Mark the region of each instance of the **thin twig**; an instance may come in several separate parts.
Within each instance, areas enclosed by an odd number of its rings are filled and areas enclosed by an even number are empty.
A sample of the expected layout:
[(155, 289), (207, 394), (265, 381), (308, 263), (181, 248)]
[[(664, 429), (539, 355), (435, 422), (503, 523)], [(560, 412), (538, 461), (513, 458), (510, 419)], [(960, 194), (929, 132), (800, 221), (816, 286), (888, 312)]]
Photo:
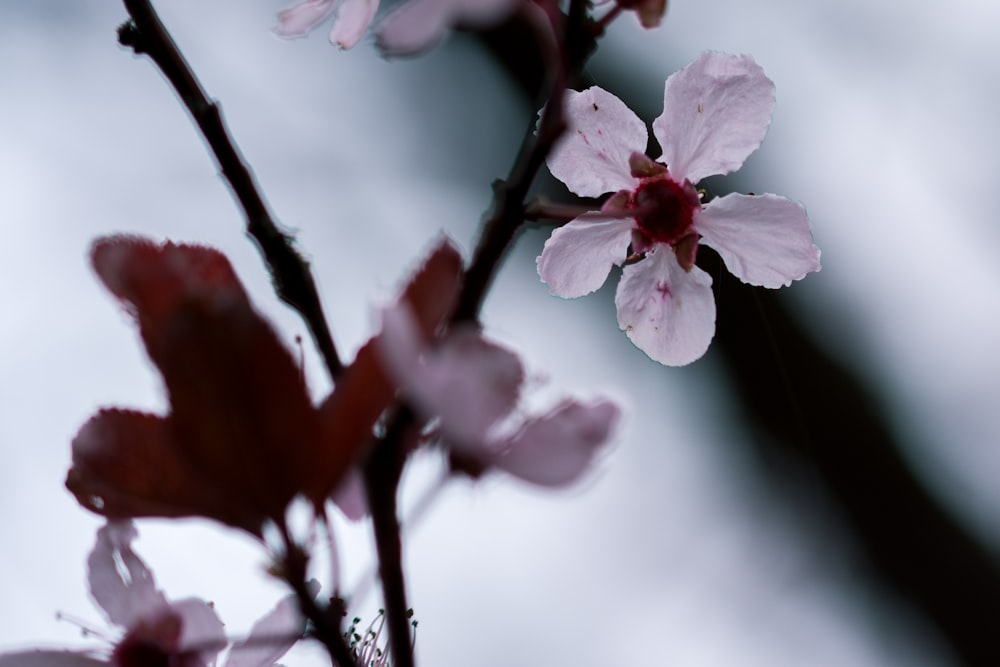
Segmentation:
[(308, 263), (295, 249), (292, 237), (279, 229), (261, 195), (250, 169), (241, 156), (225, 125), (218, 105), (208, 98), (198, 80), (148, 0), (122, 0), (131, 19), (120, 27), (118, 33), (120, 43), (133, 49), (134, 53), (148, 55), (168, 79), (192, 117), (208, 144), (245, 214), (248, 233), (256, 242), (270, 271), (276, 292), (281, 299), (299, 313), (305, 322), (331, 376), (335, 378), (341, 373), (342, 366), (328, 326)]
[[(567, 223), (582, 216), (595, 213), (594, 206), (559, 203), (536, 198), (527, 204), (524, 211), (524, 217), (525, 223), (543, 223), (549, 225), (559, 225)], [(610, 218), (615, 217), (614, 213), (607, 213), (604, 217)], [(629, 217), (635, 216), (634, 212), (628, 211)], [(624, 211), (621, 217), (625, 217)]]
[(331, 606), (323, 607), (317, 602), (307, 583), (308, 556), (291, 537), (287, 529), (282, 526), (281, 531), (285, 551), (280, 561), (282, 575), (297, 597), (301, 611), (310, 623), (309, 634), (318, 640), (325, 646), (335, 665), (342, 667), (356, 667), (356, 662), (341, 629), (341, 622), (347, 607), (340, 598), (334, 598)]
[(416, 418), (411, 410), (403, 406), (393, 417), (384, 437), (375, 446), (364, 468), (364, 476), (375, 541), (389, 636), (393, 667), (415, 667), (410, 638), (410, 622), (402, 563), (401, 531), (398, 518), (397, 491), (407, 453), (403, 445), (407, 433), (415, 426)]
[[(464, 280), (463, 287), (452, 322), (477, 321), (484, 300), (501, 261), (515, 236), (525, 221), (525, 199), (545, 159), (565, 129), (563, 92), (576, 77), (593, 50), (594, 42), (593, 24), (586, 14), (586, 2), (574, 0), (564, 22), (564, 30), (538, 30), (543, 57), (551, 75), (547, 87), (547, 102), (537, 123), (530, 122), (508, 179), (495, 183), (492, 213), (484, 224), (483, 231)], [(552, 23), (556, 20), (550, 15)]]

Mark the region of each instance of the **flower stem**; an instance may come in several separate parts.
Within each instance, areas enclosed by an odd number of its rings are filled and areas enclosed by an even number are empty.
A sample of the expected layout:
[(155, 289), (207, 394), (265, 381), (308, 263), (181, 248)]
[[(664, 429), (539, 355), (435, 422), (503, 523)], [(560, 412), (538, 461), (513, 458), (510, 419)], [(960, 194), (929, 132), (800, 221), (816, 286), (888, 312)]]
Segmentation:
[(408, 449), (404, 446), (406, 434), (415, 426), (415, 417), (412, 411), (403, 406), (393, 416), (384, 436), (376, 445), (364, 467), (364, 475), (377, 553), (389, 634), (389, 641), (393, 667), (414, 667), (413, 648), (410, 639), (410, 623), (402, 562), (401, 530), (398, 518), (397, 497), (398, 488)]
[(324, 608), (317, 602), (307, 583), (308, 555), (291, 537), (286, 528), (282, 525), (281, 529), (285, 552), (281, 560), (281, 574), (297, 597), (301, 611), (311, 624), (309, 634), (322, 643), (330, 655), (334, 665), (341, 667), (353, 667), (357, 664), (345, 639), (340, 624), (345, 612), (345, 606), (342, 600), (335, 598), (332, 604)]
[(318, 296), (318, 292), (307, 261), (297, 251), (290, 236), (279, 229), (260, 193), (251, 171), (239, 152), (225, 125), (219, 106), (208, 98), (198, 80), (158, 16), (149, 0), (122, 0), (131, 18), (118, 29), (119, 42), (136, 53), (148, 55), (167, 78), (189, 112), (209, 146), (245, 215), (248, 233), (256, 242), (270, 271), (277, 295), (300, 314), (305, 322), (332, 378), (336, 378), (342, 370), (342, 366)]
[(586, 2), (574, 0), (566, 17), (553, 13), (546, 16), (544, 26), (537, 15), (525, 17), (539, 24), (537, 30), (543, 63), (550, 74), (547, 103), (537, 123), (532, 119), (525, 133), (517, 156), (507, 179), (495, 183), (492, 213), (487, 219), (463, 283), (463, 287), (452, 322), (476, 321), (495, 274), (508, 247), (526, 219), (525, 198), (547, 156), (565, 129), (563, 110), (563, 92), (579, 72), (592, 51), (594, 45), (590, 19), (586, 15)]

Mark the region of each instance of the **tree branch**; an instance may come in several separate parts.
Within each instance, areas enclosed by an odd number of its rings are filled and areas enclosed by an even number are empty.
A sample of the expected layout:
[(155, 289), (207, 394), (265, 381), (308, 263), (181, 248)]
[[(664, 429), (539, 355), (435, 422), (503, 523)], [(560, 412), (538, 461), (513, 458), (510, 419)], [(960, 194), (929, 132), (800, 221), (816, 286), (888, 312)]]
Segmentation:
[(397, 491), (407, 455), (406, 434), (417, 424), (414, 413), (404, 406), (393, 416), (384, 436), (375, 446), (364, 468), (365, 483), (378, 559), (393, 667), (415, 667), (410, 636), (410, 622), (404, 576), (400, 525), (398, 520)]
[[(545, 159), (565, 128), (563, 113), (563, 92), (574, 80), (596, 45), (592, 23), (586, 15), (586, 3), (574, 0), (568, 16), (564, 17), (555, 10), (545, 17), (546, 27), (539, 26), (533, 31), (538, 38), (538, 61), (542, 72), (548, 73), (549, 81), (545, 87), (547, 102), (536, 125), (534, 119), (529, 123), (515, 162), (506, 180), (495, 183), (492, 213), (487, 219), (465, 278), (453, 322), (476, 321), (485, 298), (501, 260), (514, 237), (525, 221), (525, 199)], [(541, 22), (536, 12), (543, 11), (532, 6), (521, 17), (523, 23)], [(501, 48), (503, 41), (487, 35), (486, 40), (493, 48)], [(517, 20), (500, 29), (506, 31), (524, 29)], [(523, 42), (519, 42), (520, 51), (524, 51)]]
[(268, 266), (277, 295), (300, 314), (305, 322), (330, 374), (335, 379), (343, 369), (322, 309), (317, 289), (307, 262), (294, 247), (293, 239), (278, 228), (259, 191), (249, 167), (241, 157), (224, 123), (218, 105), (210, 100), (148, 0), (122, 0), (131, 20), (118, 27), (119, 42), (136, 53), (148, 55), (168, 79), (201, 132), (245, 214), (248, 233), (256, 242)]

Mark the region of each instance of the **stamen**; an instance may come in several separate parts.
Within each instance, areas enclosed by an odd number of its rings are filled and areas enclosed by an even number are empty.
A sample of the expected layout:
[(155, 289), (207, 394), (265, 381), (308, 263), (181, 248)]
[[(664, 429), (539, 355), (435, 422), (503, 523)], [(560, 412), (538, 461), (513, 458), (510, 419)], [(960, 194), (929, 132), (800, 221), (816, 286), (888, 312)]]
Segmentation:
[[(354, 617), (351, 624), (344, 635), (353, 656), (360, 667), (390, 667), (389, 653), (385, 647), (380, 644), (385, 623), (385, 611), (381, 608), (365, 631), (363, 635), (357, 632), (357, 626), (361, 621), (361, 617)], [(411, 642), (411, 650), (415, 647), (417, 620), (412, 620), (411, 625), (413, 631)], [(414, 611), (410, 608), (407, 612), (408, 617), (412, 618)]]
[(108, 643), (113, 646), (116, 642), (116, 640), (103, 631), (93, 626), (87, 622), (77, 617), (57, 611), (56, 616), (57, 621), (65, 621), (79, 628), (83, 637), (87, 638), (94, 637)]
[(294, 339), (299, 353), (299, 366), (300, 378), (304, 384), (306, 380), (305, 374), (304, 350), (302, 336), (297, 334)]

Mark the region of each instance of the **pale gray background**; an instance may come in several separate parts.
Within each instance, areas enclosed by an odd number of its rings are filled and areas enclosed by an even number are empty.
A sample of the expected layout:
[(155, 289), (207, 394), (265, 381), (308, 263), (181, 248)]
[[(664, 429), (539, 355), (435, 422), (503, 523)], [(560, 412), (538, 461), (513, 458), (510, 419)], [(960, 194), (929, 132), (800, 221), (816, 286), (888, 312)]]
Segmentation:
[[(548, 296), (532, 265), (545, 234), (525, 234), (485, 308), (490, 333), (518, 348), (557, 391), (609, 392), (628, 404), (628, 421), (595, 475), (570, 492), (542, 493), (499, 478), (450, 486), (412, 533), (407, 554), (411, 596), (420, 624), (417, 654), (421, 665), (676, 665), (686, 667), (946, 666), (952, 662), (924, 623), (868, 587), (849, 549), (816, 534), (812, 520), (748, 473), (736, 406), (726, 397), (724, 376), (712, 353), (692, 367), (672, 371), (648, 361), (618, 332), (609, 298), (562, 302)], [(666, 76), (707, 49), (753, 54), (777, 84), (778, 103), (770, 135), (751, 161), (750, 190), (783, 194), (807, 204), (825, 268), (791, 289), (808, 325), (832, 351), (870, 379), (922, 472), (983, 537), (997, 546), (1000, 375), (997, 242), (998, 109), (1000, 8), (993, 2), (838, 2), (673, 0), (663, 28), (646, 34), (629, 15), (616, 24), (591, 72), (608, 90), (645, 88), (655, 100)], [(258, 255), (242, 235), (240, 215), (182, 108), (151, 65), (117, 46), (114, 31), (125, 11), (109, 1), (0, 0), (0, 603), (0, 651), (32, 645), (85, 645), (74, 626), (54, 620), (56, 609), (104, 624), (85, 594), (84, 562), (99, 520), (80, 509), (62, 486), (73, 433), (102, 404), (164, 410), (163, 390), (128, 319), (94, 279), (84, 258), (94, 236), (124, 231), (217, 245), (229, 255), (257, 302), (289, 341), (304, 328), (272, 295)], [(506, 173), (522, 129), (532, 113), (469, 40), (457, 39), (420, 60), (385, 63), (367, 42), (341, 54), (320, 35), (285, 43), (267, 31), (280, 4), (263, 0), (175, 0), (161, 3), (164, 18), (226, 116), (274, 208), (312, 259), (338, 344), (353, 351), (371, 331), (374, 311), (441, 228), (468, 250), (493, 179)], [(241, 633), (282, 594), (261, 572), (266, 560), (249, 538), (200, 522), (143, 521), (137, 546), (169, 595), (211, 598), (232, 632)], [(348, 583), (356, 580), (371, 561), (364, 529), (343, 529), (341, 537)], [(426, 456), (407, 485), (407, 499), (419, 496), (439, 466)], [(318, 397), (329, 386), (310, 346), (306, 348), (308, 375)], [(615, 58), (634, 63), (629, 81), (602, 79)], [(322, 664), (321, 655), (307, 648), (288, 660), (291, 665)], [(378, 604), (370, 595), (360, 605), (367, 614)]]

